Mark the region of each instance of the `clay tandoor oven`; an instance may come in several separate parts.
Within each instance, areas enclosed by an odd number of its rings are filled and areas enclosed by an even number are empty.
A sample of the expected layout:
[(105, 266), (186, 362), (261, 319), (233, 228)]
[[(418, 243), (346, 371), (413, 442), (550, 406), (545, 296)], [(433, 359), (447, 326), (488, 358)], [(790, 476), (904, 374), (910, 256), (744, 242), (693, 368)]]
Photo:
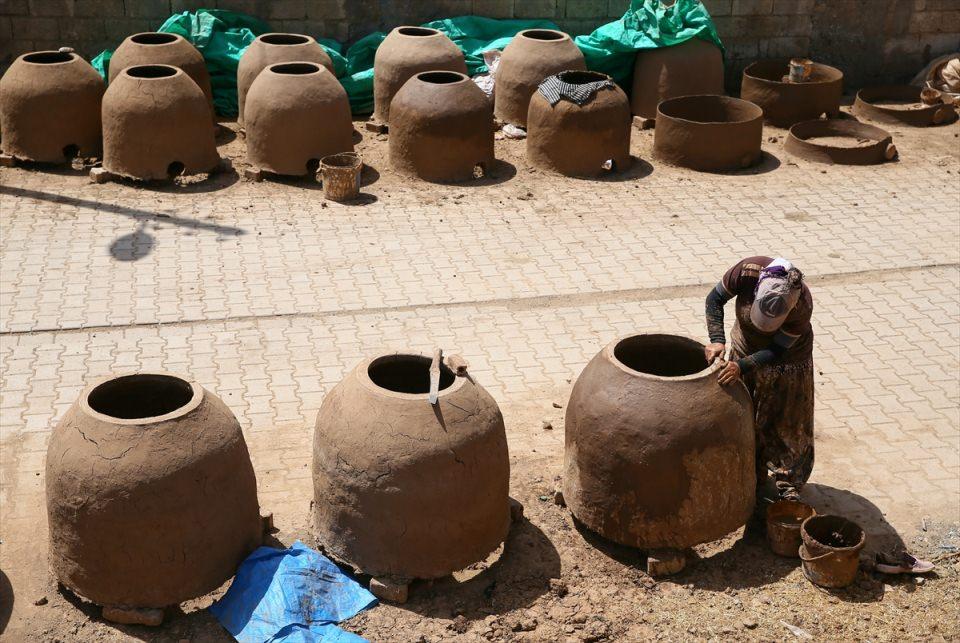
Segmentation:
[(838, 69), (822, 64), (814, 63), (809, 77), (806, 81), (798, 83), (783, 82), (783, 78), (789, 73), (789, 59), (757, 61), (744, 70), (742, 79), (741, 98), (757, 105), (763, 109), (765, 119), (776, 126), (787, 127), (801, 121), (820, 118), (824, 114), (831, 118), (838, 115), (843, 83), (843, 73)]
[(566, 415), (564, 497), (574, 516), (590, 529), (619, 544), (646, 549), (663, 548), (681, 549), (721, 537), (744, 524), (754, 507), (756, 485), (753, 410), (749, 394), (741, 382), (724, 388), (717, 382), (718, 363), (707, 366), (701, 343), (687, 338), (657, 334), (632, 336), (609, 344), (587, 366), (574, 384)]
[(494, 399), (469, 377), (458, 377), (444, 365), (441, 370), (438, 405), (428, 402), (430, 357), (412, 354), (388, 354), (362, 362), (324, 398), (316, 423), (313, 463), (316, 535), (327, 553), (371, 576), (409, 579), (442, 577), (484, 558), (502, 543), (509, 529), (509, 461), (503, 419)]
[(757, 163), (761, 157), (763, 111), (757, 105), (740, 99), (714, 95), (676, 97), (659, 104), (655, 134), (654, 151), (656, 156), (663, 161), (701, 171), (715, 171), (747, 168)]
[(51, 566), (58, 579), (71, 590), (100, 605), (158, 609), (208, 593), (232, 577), (240, 562), (261, 543), (262, 531), (254, 472), (239, 424), (221, 400), (195, 383), (165, 373), (141, 373), (105, 379), (87, 388), (55, 427), (49, 443), (46, 463), (46, 487)]

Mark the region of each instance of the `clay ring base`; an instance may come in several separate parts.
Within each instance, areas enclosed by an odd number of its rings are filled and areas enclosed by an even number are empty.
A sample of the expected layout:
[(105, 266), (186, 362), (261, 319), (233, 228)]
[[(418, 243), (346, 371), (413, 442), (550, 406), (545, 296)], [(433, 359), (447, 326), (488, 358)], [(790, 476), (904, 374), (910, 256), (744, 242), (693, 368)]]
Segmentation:
[[(859, 165), (877, 164), (895, 158), (897, 153), (890, 134), (879, 127), (847, 119), (806, 120), (791, 127), (783, 148), (792, 155), (814, 162)], [(850, 147), (815, 142), (821, 138), (849, 139), (856, 144)]]
[[(941, 104), (928, 105), (922, 102), (921, 89), (914, 86), (893, 85), (864, 88), (857, 93), (852, 112), (858, 117), (885, 123), (915, 126), (945, 125), (957, 119), (957, 110), (953, 105)], [(913, 104), (913, 107), (900, 107), (892, 106), (887, 103)]]

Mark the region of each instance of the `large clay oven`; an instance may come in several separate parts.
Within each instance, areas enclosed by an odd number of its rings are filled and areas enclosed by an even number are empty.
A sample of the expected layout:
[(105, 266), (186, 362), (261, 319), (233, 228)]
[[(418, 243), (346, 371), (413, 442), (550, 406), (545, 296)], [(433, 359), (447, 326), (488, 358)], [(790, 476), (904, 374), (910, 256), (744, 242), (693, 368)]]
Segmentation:
[(587, 85), (608, 80), (607, 86), (599, 88), (583, 105), (563, 96), (553, 105), (540, 91), (536, 92), (530, 102), (528, 119), (527, 154), (529, 160), (534, 166), (568, 176), (583, 177), (595, 177), (611, 171), (626, 170), (630, 165), (631, 114), (628, 100), (623, 91), (604, 74), (590, 71), (568, 71), (557, 75), (561, 82), (571, 85)]
[(754, 506), (756, 477), (755, 470), (753, 409), (749, 394), (741, 382), (724, 388), (717, 381), (718, 362), (708, 367), (701, 343), (680, 336), (649, 334), (631, 336), (609, 344), (588, 364), (574, 385), (566, 416), (564, 498), (575, 517), (592, 530), (619, 544), (646, 549), (681, 549), (722, 537), (745, 523)]
[(160, 609), (208, 593), (232, 577), (240, 562), (261, 543), (262, 531), (255, 476), (244, 439), (236, 418), (218, 397), (194, 383), (169, 374), (141, 373), (103, 379), (86, 389), (55, 427), (46, 452), (46, 486), (51, 565), (59, 581), (78, 594), (100, 605)]
[(253, 166), (278, 174), (300, 176), (316, 170), (322, 157), (353, 150), (353, 129), (349, 100), (346, 92), (331, 72), (319, 64), (310, 62), (291, 62), (270, 65), (259, 74), (251, 86), (247, 101), (247, 132), (246, 139), (248, 159)]
[(530, 101), (541, 82), (549, 76), (568, 70), (586, 70), (585, 58), (568, 34), (559, 31), (544, 29), (530, 29), (518, 33), (504, 49), (496, 73), (495, 116), (504, 122), (526, 127)]
[(464, 74), (446, 71), (432, 71), (417, 74), (402, 87), (392, 100), (389, 146), (391, 165), (400, 173), (435, 182), (459, 182), (482, 176), (494, 161), (494, 132), (492, 106), (483, 91)]
[(88, 63), (74, 53), (53, 51), (40, 51), (19, 56), (0, 79), (0, 124), (2, 152), (18, 159), (41, 162), (60, 163), (78, 155), (82, 157), (99, 156), (101, 148), (101, 102), (105, 87), (99, 75)]
[(256, 77), (268, 66), (276, 63), (293, 62), (314, 62), (335, 73), (333, 63), (329, 56), (314, 38), (306, 35), (285, 33), (269, 33), (258, 36), (245, 50), (238, 64), (237, 77), (238, 103), (239, 110), (238, 123), (242, 126), (245, 122), (245, 103), (248, 91)]
[(702, 96), (685, 96), (664, 101), (659, 105), (654, 141), (654, 153), (660, 159), (669, 163), (702, 171), (736, 170), (752, 166), (760, 160), (762, 151), (763, 110), (748, 101), (725, 96), (706, 95)]
[(329, 554), (374, 577), (404, 579), (443, 577), (482, 559), (502, 543), (509, 529), (509, 459), (502, 415), (494, 399), (468, 376), (458, 376), (443, 364), (440, 370), (438, 404), (428, 402), (431, 358), (414, 354), (387, 354), (362, 362), (325, 397), (318, 415), (314, 441), (314, 514), (317, 539)]
[(402, 26), (392, 30), (376, 50), (374, 65), (374, 83), (375, 119), (383, 123), (389, 122), (393, 97), (409, 79), (420, 72), (435, 71), (449, 71), (467, 74), (467, 69), (463, 53), (447, 36), (437, 30), (423, 27)]
[(696, 38), (692, 38), (681, 44), (662, 48), (641, 50), (637, 54), (634, 68), (632, 98), (632, 113), (648, 119), (657, 119), (657, 106), (661, 101), (681, 96), (704, 94), (724, 94), (724, 70), (722, 53), (715, 44)]
[(164, 179), (179, 175), (209, 172), (216, 168), (220, 160), (216, 147), (214, 127), (205, 98), (197, 84), (181, 69), (167, 65), (145, 65), (127, 68), (110, 83), (103, 99), (104, 145), (103, 167), (111, 173), (140, 180)]
[(109, 82), (112, 83), (126, 69), (132, 66), (162, 64), (180, 68), (195, 82), (202, 92), (213, 116), (213, 97), (210, 77), (203, 56), (189, 41), (177, 34), (158, 32), (145, 32), (128, 36), (116, 50), (110, 59), (109, 66)]
[(798, 122), (820, 118), (824, 114), (831, 118), (839, 115), (839, 106), (842, 93), (843, 75), (839, 69), (814, 62), (809, 78), (801, 82), (785, 82), (789, 69), (789, 59), (759, 61), (750, 65), (743, 71), (741, 97), (763, 108), (765, 120), (777, 126), (788, 127)]

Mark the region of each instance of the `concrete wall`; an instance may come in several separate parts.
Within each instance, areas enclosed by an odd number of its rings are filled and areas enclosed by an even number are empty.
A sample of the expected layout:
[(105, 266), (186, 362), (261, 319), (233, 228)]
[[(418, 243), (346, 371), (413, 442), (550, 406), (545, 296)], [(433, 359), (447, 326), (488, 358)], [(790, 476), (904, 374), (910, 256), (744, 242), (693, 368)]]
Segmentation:
[[(22, 52), (70, 45), (87, 57), (114, 46), (131, 33), (156, 29), (171, 13), (203, 6), (241, 11), (266, 19), (277, 31), (292, 31), (350, 41), (378, 29), (470, 13), (499, 18), (549, 18), (573, 34), (587, 33), (598, 25), (620, 17), (628, 5), (628, 0), (0, 0), (0, 67)], [(757, 57), (803, 55), (838, 66), (846, 72), (848, 88), (879, 82), (907, 80), (935, 55), (960, 50), (960, 0), (704, 0), (727, 47), (728, 85), (736, 86), (742, 67)]]

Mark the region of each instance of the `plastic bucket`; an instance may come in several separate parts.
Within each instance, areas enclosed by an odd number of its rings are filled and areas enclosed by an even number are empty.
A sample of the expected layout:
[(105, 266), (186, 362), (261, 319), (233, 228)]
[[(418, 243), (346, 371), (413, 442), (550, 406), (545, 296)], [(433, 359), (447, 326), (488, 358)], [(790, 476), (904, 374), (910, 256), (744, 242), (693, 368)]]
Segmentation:
[(325, 197), (330, 200), (337, 201), (348, 201), (356, 198), (359, 194), (361, 175), (363, 164), (361, 155), (351, 152), (345, 152), (322, 158), (320, 164), (320, 173)]
[(769, 506), (766, 512), (766, 532), (768, 544), (773, 552), (781, 556), (794, 558), (798, 557), (799, 548), (802, 544), (801, 533), (801, 524), (808, 518), (816, 514), (814, 509), (805, 503), (787, 500), (781, 500)]
[(859, 564), (859, 555), (865, 543), (865, 533), (859, 525), (842, 517), (827, 515), (814, 515), (804, 521), (801, 526), (802, 544), (799, 549), (799, 555), (803, 563), (803, 570), (809, 580), (819, 586), (829, 588), (840, 588), (848, 586), (855, 579)]

